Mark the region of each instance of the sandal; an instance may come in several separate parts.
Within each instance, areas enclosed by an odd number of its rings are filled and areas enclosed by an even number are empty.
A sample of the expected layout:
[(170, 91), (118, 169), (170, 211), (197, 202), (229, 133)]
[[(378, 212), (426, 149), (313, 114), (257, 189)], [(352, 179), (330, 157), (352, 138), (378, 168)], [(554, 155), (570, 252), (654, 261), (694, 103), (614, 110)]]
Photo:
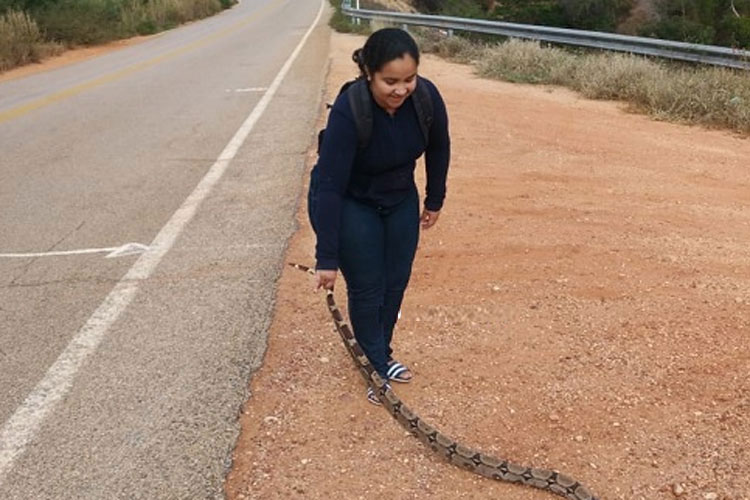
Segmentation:
[(413, 377), (408, 368), (404, 365), (394, 360), (391, 360), (388, 365), (389, 365), (387, 372), (388, 379), (396, 382), (403, 383), (409, 383)]
[[(372, 404), (378, 406), (382, 406), (382, 403), (377, 394), (373, 389), (372, 387), (368, 386), (367, 391), (367, 400)], [(391, 389), (390, 385), (386, 383), (386, 389)]]

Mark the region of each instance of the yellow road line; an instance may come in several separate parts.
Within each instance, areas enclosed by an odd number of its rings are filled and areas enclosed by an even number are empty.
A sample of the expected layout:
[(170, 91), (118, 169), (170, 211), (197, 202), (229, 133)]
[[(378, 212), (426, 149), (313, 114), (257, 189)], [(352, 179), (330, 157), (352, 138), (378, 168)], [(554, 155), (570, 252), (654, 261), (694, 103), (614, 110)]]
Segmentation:
[(30, 112), (79, 94), (86, 91), (120, 79), (137, 72), (156, 65), (161, 62), (174, 58), (196, 49), (207, 45), (212, 42), (229, 35), (256, 21), (259, 16), (263, 15), (280, 1), (275, 0), (251, 15), (246, 19), (221, 31), (208, 36), (183, 47), (140, 63), (127, 67), (123, 69), (57, 92), (11, 109), (0, 112), (0, 124), (22, 116)]

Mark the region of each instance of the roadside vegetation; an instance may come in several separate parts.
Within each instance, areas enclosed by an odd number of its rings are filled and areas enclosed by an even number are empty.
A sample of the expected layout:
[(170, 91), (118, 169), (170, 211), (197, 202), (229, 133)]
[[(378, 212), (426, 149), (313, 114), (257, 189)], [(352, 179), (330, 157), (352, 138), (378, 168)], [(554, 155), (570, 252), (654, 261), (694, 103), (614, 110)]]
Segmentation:
[(745, 71), (677, 63), (620, 53), (573, 50), (543, 46), (537, 42), (512, 39), (503, 43), (479, 44), (460, 37), (445, 37), (434, 31), (420, 31), (420, 45), (425, 52), (432, 52), (457, 62), (472, 64), (480, 76), (519, 83), (558, 85), (570, 88), (591, 99), (617, 100), (629, 103), (631, 111), (642, 112), (658, 119), (725, 128), (744, 133), (750, 133), (750, 79)]
[(78, 46), (99, 44), (136, 35), (145, 35), (171, 28), (183, 23), (212, 15), (234, 4), (237, 0), (0, 0), (0, 71), (31, 62), (36, 62), (49, 55), (60, 52), (66, 48)]
[(619, 33), (696, 43), (743, 48), (750, 48), (750, 0), (501, 0), (413, 0), (414, 5), (421, 12), (463, 17), (480, 18), (513, 22)]
[[(449, 37), (437, 30), (412, 29), (423, 52), (433, 53), (455, 62), (473, 65), (480, 76), (518, 83), (556, 85), (570, 88), (591, 99), (626, 101), (631, 111), (648, 114), (656, 119), (728, 129), (744, 134), (750, 133), (750, 79), (745, 71), (678, 63), (626, 54), (599, 51), (575, 50), (546, 46), (537, 42), (512, 39), (499, 42), (475, 41), (459, 36)], [(344, 15), (341, 22), (350, 23)]]
[(23, 12), (11, 10), (0, 16), (0, 72), (18, 66), (39, 61), (45, 57), (56, 54), (62, 51), (62, 46), (45, 40), (36, 22), (27, 14)]
[[(351, 33), (366, 34), (370, 32), (370, 27), (367, 21), (362, 21), (358, 24), (354, 23), (350, 18), (342, 13), (341, 8), (341, 1), (337, 0), (328, 0), (334, 10), (333, 14), (329, 21), (329, 26), (338, 32), (347, 33)], [(365, 5), (360, 4), (360, 8), (370, 8), (363, 6)]]

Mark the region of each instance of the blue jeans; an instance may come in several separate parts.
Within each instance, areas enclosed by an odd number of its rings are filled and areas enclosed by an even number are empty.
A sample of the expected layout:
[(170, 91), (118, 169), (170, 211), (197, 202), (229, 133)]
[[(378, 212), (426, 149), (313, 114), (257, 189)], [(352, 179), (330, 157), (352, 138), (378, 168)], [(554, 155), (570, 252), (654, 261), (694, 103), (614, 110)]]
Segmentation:
[(419, 236), (419, 200), (416, 188), (404, 200), (394, 207), (375, 207), (347, 198), (343, 200), (339, 244), (339, 267), (347, 283), (348, 297), (348, 310), (355, 337), (377, 372), (386, 379), (387, 365), (392, 353), (391, 342), (397, 317), (410, 276)]

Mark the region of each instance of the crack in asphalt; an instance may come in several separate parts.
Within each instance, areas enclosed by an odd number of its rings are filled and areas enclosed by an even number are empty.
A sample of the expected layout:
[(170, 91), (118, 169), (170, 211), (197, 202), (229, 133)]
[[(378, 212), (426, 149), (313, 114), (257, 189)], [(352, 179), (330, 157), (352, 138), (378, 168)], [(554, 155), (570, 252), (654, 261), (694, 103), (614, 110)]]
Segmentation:
[[(19, 267), (23, 268), (19, 275), (13, 277), (9, 285), (2, 288), (9, 288), (15, 286), (17, 281), (27, 274), (30, 268), (40, 257), (32, 257), (30, 261), (24, 265)], [(58, 245), (64, 241), (70, 236), (78, 231), (85, 225), (86, 221), (85, 220), (80, 222), (77, 226), (64, 235), (47, 249), (43, 252), (49, 252), (55, 249)]]

